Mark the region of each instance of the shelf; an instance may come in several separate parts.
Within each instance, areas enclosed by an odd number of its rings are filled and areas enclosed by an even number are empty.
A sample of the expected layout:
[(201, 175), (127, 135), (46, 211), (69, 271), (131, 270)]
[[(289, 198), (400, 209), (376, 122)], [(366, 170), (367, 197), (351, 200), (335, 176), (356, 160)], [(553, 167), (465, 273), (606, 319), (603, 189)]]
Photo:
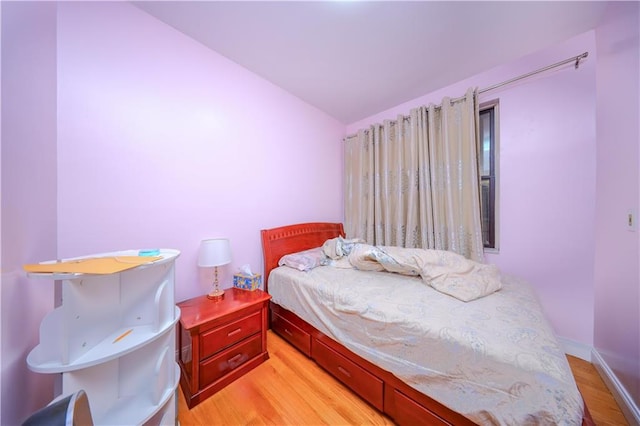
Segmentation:
[[(67, 273), (36, 273), (30, 272), (26, 275), (31, 278), (40, 278), (52, 280), (72, 280), (86, 277), (101, 276), (102, 274)], [(160, 254), (158, 255), (164, 258), (149, 263), (138, 266), (126, 271), (143, 269), (162, 264), (174, 261), (180, 254), (179, 250), (169, 249), (160, 249)], [(108, 252), (97, 255), (92, 255), (61, 259), (59, 261), (63, 262), (80, 260), (99, 257), (133, 256), (137, 256), (140, 250), (124, 250), (122, 251)], [(41, 262), (41, 264), (49, 264), (58, 262), (58, 260), (50, 260)]]
[[(113, 332), (83, 355), (69, 363), (63, 363), (61, 358), (52, 359), (48, 357), (54, 354), (51, 348), (46, 348), (41, 344), (35, 347), (28, 355), (27, 362), (30, 369), (35, 372), (42, 373), (59, 373), (72, 371), (93, 366), (116, 358), (131, 352), (161, 337), (166, 333), (173, 329), (180, 317), (180, 311), (178, 307), (174, 307), (174, 317), (171, 322), (167, 322), (162, 329), (158, 331), (152, 326), (122, 327)], [(115, 341), (119, 337), (124, 335), (130, 330), (132, 331), (116, 343)], [(58, 346), (63, 345), (60, 341)]]
[(176, 378), (173, 384), (164, 391), (162, 398), (159, 404), (153, 404), (151, 401), (153, 396), (149, 393), (144, 393), (130, 397), (121, 398), (114, 406), (101, 417), (94, 419), (95, 426), (104, 425), (134, 424), (139, 425), (144, 424), (156, 415), (162, 415), (161, 411), (171, 408), (169, 405), (176, 402), (171, 401), (171, 397), (175, 395), (179, 380), (179, 366), (174, 362), (175, 370), (174, 377)]
[(40, 341), (27, 358), (27, 363), (33, 371), (43, 373), (58, 373), (88, 367), (131, 351), (153, 340), (175, 325), (181, 313), (174, 303), (174, 284), (175, 266), (173, 262), (175, 251), (171, 251), (172, 255), (167, 257), (170, 261), (160, 261), (114, 274), (73, 276), (71, 280), (63, 280), (62, 296), (63, 304), (45, 316), (40, 327)]
[[(176, 402), (175, 397), (181, 371), (175, 360), (175, 327), (182, 313), (175, 303), (175, 260), (181, 252), (170, 249), (161, 249), (157, 260), (113, 273), (102, 274), (72, 273), (28, 273), (30, 277), (62, 281), (62, 305), (47, 314), (40, 324), (39, 343), (26, 357), (29, 370), (40, 373), (62, 373), (61, 397), (84, 389), (87, 395), (92, 416), (96, 425), (108, 425), (175, 424)], [(139, 250), (128, 250), (67, 259), (63, 261), (138, 255)]]
[(127, 354), (91, 367), (64, 373), (62, 378), (63, 388), (71, 390), (82, 389), (86, 392), (92, 414), (96, 423), (111, 424), (141, 424), (158, 412), (175, 391), (179, 380), (180, 372), (175, 359), (175, 334), (170, 331), (157, 340)]

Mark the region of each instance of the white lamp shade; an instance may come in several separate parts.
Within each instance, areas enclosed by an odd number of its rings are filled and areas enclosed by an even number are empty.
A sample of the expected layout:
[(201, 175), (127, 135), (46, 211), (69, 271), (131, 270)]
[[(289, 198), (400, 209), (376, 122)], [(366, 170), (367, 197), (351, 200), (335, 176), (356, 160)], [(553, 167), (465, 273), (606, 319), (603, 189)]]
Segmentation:
[(201, 241), (198, 259), (198, 266), (203, 267), (211, 267), (224, 265), (231, 262), (231, 252), (229, 239), (220, 238), (218, 239), (209, 239)]

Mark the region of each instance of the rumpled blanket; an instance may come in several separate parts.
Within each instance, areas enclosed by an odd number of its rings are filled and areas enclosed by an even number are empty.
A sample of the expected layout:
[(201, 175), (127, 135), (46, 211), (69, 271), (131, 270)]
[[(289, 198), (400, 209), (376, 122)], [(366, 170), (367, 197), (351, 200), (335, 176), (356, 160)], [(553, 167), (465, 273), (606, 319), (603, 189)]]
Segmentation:
[(449, 251), (413, 248), (407, 248), (387, 246), (375, 246), (367, 244), (359, 240), (346, 240), (339, 237), (325, 241), (323, 245), (324, 254), (335, 261), (339, 261), (346, 257), (351, 267), (359, 270), (378, 271), (384, 271), (413, 276), (420, 276), (424, 282), (440, 292), (456, 298), (462, 301), (467, 302), (489, 295), (497, 291), (502, 287), (499, 270), (495, 265), (482, 264), (468, 259), (461, 255)]

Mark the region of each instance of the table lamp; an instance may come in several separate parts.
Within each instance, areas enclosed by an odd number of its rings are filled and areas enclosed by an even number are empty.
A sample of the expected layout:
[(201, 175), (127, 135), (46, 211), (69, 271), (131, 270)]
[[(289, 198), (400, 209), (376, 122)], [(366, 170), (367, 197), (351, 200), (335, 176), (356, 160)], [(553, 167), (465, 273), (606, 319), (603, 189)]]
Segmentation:
[(231, 263), (231, 253), (229, 240), (224, 238), (218, 238), (216, 239), (210, 239), (202, 240), (199, 248), (198, 265), (200, 267), (214, 267), (214, 280), (212, 289), (207, 295), (208, 298), (213, 300), (218, 301), (224, 298), (224, 290), (219, 288), (218, 277), (218, 267), (227, 264)]

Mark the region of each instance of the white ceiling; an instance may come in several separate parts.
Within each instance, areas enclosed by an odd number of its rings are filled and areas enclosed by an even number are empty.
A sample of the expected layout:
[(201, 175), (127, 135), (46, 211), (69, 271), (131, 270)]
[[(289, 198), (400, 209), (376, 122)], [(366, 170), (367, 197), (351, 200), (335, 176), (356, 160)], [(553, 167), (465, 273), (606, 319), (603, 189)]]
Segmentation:
[(595, 28), (606, 8), (606, 2), (584, 1), (487, 2), (481, 1), (328, 1), (305, 2), (284, 1), (142, 1), (133, 4), (231, 60), (270, 81), (346, 124), (353, 122), (566, 39)]

